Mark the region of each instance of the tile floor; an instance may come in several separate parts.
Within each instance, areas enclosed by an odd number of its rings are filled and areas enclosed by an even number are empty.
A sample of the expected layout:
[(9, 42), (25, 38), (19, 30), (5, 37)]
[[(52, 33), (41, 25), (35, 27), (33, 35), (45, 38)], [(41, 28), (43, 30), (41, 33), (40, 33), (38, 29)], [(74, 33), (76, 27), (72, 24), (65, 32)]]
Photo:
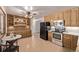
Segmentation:
[[(19, 47), (20, 52), (72, 52), (73, 50), (68, 49), (57, 45), (52, 43), (49, 41), (44, 40), (40, 38), (39, 39), (39, 34), (36, 34), (31, 37), (25, 38), (21, 38), (23, 39), (18, 40), (18, 45), (19, 43), (20, 49)], [(76, 51), (79, 51), (79, 47), (78, 47)]]

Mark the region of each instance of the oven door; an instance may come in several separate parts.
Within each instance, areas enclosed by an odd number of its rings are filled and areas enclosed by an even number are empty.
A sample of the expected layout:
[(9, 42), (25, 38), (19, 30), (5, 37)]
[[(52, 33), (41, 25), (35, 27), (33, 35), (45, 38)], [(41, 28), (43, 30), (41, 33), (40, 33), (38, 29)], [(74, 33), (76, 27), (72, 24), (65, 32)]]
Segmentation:
[(56, 33), (53, 33), (52, 43), (53, 43), (59, 46), (62, 46), (62, 33), (54, 32)]
[(53, 33), (53, 38), (55, 38), (57, 40), (61, 40), (61, 33)]

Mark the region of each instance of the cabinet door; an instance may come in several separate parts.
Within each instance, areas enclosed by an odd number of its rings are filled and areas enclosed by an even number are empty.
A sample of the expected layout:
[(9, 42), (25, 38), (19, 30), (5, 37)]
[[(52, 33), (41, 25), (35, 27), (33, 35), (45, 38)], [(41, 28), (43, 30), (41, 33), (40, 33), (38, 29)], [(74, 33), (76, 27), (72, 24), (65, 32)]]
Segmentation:
[(71, 35), (65, 34), (63, 34), (63, 46), (69, 48), (71, 47)]
[(54, 17), (55, 16), (51, 16), (50, 20), (50, 24), (53, 25)]
[(77, 8), (77, 25), (79, 28), (79, 8)]
[(50, 22), (51, 21), (50, 16), (45, 16), (44, 19), (45, 22)]
[(9, 26), (13, 26), (14, 18), (14, 16), (8, 14), (7, 17), (7, 24), (8, 28)]
[(71, 47), (71, 43), (70, 39), (64, 38), (64, 42), (63, 40), (64, 44), (64, 47), (70, 48)]
[(70, 13), (71, 15), (70, 10), (66, 10), (65, 12), (64, 10), (64, 14), (65, 26), (70, 26)]
[(48, 32), (48, 40), (52, 42), (52, 32)]
[(71, 43), (71, 49), (76, 49), (77, 46), (78, 36), (73, 36), (72, 34)]
[(59, 16), (57, 13), (54, 15), (54, 20), (58, 20)]
[(71, 26), (77, 26), (77, 22), (78, 16), (77, 17), (78, 13), (78, 8), (74, 8), (72, 9), (71, 10)]
[(28, 37), (32, 36), (31, 30), (26, 30), (26, 36)]
[(63, 12), (59, 12), (61, 13), (58, 13), (58, 18), (59, 20), (63, 20)]

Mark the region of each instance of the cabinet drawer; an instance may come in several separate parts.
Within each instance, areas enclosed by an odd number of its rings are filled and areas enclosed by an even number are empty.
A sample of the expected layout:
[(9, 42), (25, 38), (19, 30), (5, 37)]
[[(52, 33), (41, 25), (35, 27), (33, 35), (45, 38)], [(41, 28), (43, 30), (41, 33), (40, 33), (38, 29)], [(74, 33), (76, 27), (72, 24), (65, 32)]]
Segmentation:
[(69, 39), (73, 36), (67, 34), (63, 34), (63, 38)]

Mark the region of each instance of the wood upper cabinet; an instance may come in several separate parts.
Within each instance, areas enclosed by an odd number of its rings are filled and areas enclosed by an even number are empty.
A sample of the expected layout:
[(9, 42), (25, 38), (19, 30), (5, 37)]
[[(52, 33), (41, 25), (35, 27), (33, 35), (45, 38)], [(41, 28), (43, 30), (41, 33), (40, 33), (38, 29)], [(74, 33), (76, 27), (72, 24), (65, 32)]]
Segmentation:
[(44, 19), (45, 22), (50, 22), (51, 20), (50, 16), (45, 16)]
[(71, 10), (71, 26), (78, 26), (79, 21), (78, 20), (78, 8), (74, 8), (72, 9)]
[(15, 25), (14, 24), (14, 17), (13, 16), (8, 14), (7, 17), (7, 27)]
[(77, 25), (79, 28), (79, 8), (77, 8)]
[(55, 21), (53, 14), (51, 17), (51, 21), (50, 22), (52, 26), (53, 24), (54, 19)]
[(70, 21), (71, 17), (70, 14), (71, 16), (71, 11), (70, 10), (66, 10), (65, 12), (64, 10), (64, 14), (65, 26), (70, 26), (70, 25), (71, 19)]
[(60, 20), (58, 19), (59, 17), (58, 13), (56, 13), (53, 18), (55, 20)]
[(58, 13), (58, 18), (59, 20), (63, 20), (64, 16), (63, 17), (63, 12), (59, 12), (61, 13)]
[(72, 9), (68, 9), (64, 11), (56, 13), (52, 15), (45, 16), (44, 18), (46, 22), (51, 22), (51, 19), (53, 23), (54, 20), (60, 20), (61, 19), (65, 21), (65, 26), (79, 26), (79, 8), (70, 8)]

